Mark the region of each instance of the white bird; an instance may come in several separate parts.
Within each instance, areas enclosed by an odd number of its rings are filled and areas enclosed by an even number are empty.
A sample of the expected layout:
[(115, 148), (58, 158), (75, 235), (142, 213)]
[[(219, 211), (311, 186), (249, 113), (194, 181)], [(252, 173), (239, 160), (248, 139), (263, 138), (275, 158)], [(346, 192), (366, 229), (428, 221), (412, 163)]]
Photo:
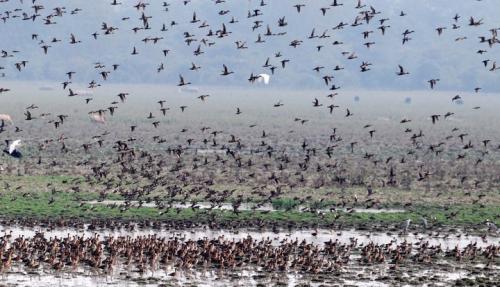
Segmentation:
[(90, 114), (89, 112), (90, 118), (91, 120), (96, 123), (105, 124), (106, 122), (106, 118), (103, 114), (96, 112), (91, 112)]
[(270, 75), (266, 74), (259, 74), (258, 77), (257, 81), (260, 83), (262, 83), (262, 82), (266, 85), (268, 85), (270, 80)]
[(22, 155), (17, 149), (21, 144), (21, 140), (16, 140), (9, 144), (9, 141), (6, 141), (8, 146), (8, 149), (6, 149), (3, 151), (13, 157), (17, 158), (21, 158), (22, 156)]
[(14, 124), (13, 123), (11, 116), (7, 114), (0, 114), (0, 120), (3, 120), (10, 123), (10, 124)]

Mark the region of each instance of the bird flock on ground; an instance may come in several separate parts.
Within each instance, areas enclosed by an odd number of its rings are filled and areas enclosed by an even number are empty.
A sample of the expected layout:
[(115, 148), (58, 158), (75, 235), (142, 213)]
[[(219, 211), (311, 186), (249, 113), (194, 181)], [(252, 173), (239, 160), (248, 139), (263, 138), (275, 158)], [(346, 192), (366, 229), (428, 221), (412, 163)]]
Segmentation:
[[(132, 268), (141, 274), (162, 269), (184, 269), (203, 268), (207, 266), (222, 270), (241, 268), (249, 265), (258, 266), (268, 272), (298, 271), (312, 274), (337, 272), (354, 260), (369, 266), (375, 266), (390, 262), (391, 269), (398, 270), (400, 265), (410, 262), (429, 264), (437, 261), (472, 262), (486, 261), (487, 266), (494, 264), (496, 255), (500, 252), (499, 246), (491, 245), (480, 247), (472, 243), (462, 248), (443, 248), (439, 245), (431, 245), (427, 242), (421, 241), (414, 244), (406, 242), (399, 243), (392, 241), (387, 244), (360, 244), (357, 238), (350, 238), (350, 243), (343, 243), (337, 240), (330, 240), (319, 246), (305, 241), (285, 239), (277, 245), (269, 238), (259, 240), (249, 237), (238, 240), (230, 240), (225, 238), (192, 240), (179, 237), (166, 238), (155, 235), (133, 237), (129, 236), (107, 237), (101, 238), (98, 234), (88, 237), (74, 235), (47, 239), (43, 233), (37, 233), (33, 238), (16, 237), (12, 239), (11, 233), (0, 237), (0, 242), (13, 242), (9, 248), (2, 244), (0, 254), (5, 254), (6, 259), (2, 261), (1, 270), (8, 270), (12, 265), (21, 264), (33, 270), (45, 265), (56, 272), (69, 268), (76, 270), (83, 266), (111, 275), (120, 270), (120, 265)], [(176, 270), (168, 275), (175, 276)], [(354, 253), (359, 253), (358, 258)]]

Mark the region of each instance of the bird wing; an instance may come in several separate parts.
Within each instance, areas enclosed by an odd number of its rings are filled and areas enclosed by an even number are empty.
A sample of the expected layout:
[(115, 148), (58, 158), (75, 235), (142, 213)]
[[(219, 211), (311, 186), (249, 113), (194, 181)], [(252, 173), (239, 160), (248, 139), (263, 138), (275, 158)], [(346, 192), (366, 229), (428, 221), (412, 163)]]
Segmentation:
[(260, 74), (258, 75), (259, 79), (258, 77), (258, 82), (262, 82), (263, 80), (264, 84), (268, 85), (270, 80), (270, 75), (266, 74)]
[(315, 35), (315, 28), (314, 27), (311, 33), (310, 36), (312, 39)]

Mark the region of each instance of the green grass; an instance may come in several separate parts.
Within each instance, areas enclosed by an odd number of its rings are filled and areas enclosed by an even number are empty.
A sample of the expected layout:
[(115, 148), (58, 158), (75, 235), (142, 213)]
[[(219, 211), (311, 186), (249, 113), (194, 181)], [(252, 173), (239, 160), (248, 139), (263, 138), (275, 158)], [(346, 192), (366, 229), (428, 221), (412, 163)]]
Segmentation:
[(300, 204), (300, 202), (293, 199), (284, 198), (280, 199), (276, 199), (272, 201), (272, 207), (277, 210), (293, 210), (297, 208)]
[[(241, 222), (260, 221), (272, 224), (282, 224), (291, 223), (299, 225), (312, 225), (325, 226), (335, 222), (352, 226), (362, 226), (375, 223), (385, 225), (398, 224), (409, 218), (416, 223), (420, 223), (422, 217), (427, 218), (428, 222), (433, 225), (466, 226), (482, 224), (488, 219), (499, 224), (500, 210), (494, 206), (487, 206), (481, 207), (458, 205), (445, 209), (437, 206), (431, 207), (413, 207), (410, 211), (395, 213), (365, 213), (361, 212), (347, 213), (343, 212), (319, 214), (308, 212), (301, 212), (294, 208), (299, 203), (292, 200), (274, 201), (273, 205), (281, 210), (271, 212), (249, 211), (242, 211), (237, 214), (231, 211), (214, 210), (209, 212), (205, 210), (182, 209), (178, 211), (174, 209), (161, 213), (158, 209), (149, 207), (134, 207), (121, 212), (119, 207), (113, 208), (103, 205), (92, 205), (87, 203), (80, 207), (79, 201), (97, 200), (100, 196), (96, 193), (82, 193), (58, 192), (54, 194), (50, 192), (41, 192), (33, 195), (24, 197), (14, 193), (4, 193), (0, 200), (0, 217), (7, 218), (25, 218), (48, 219), (63, 218), (67, 219), (74, 218), (86, 220), (97, 219), (140, 220), (185, 221), (190, 221), (202, 223), (209, 223), (212, 219), (220, 222), (237, 221)], [(48, 203), (53, 197), (54, 203)], [(340, 218), (334, 218), (340, 213)], [(119, 197), (115, 195), (111, 197)]]
[[(231, 211), (214, 210), (210, 212), (203, 210), (182, 209), (178, 211), (172, 208), (168, 212), (146, 207), (123, 210), (99, 204), (92, 205), (87, 202), (81, 206), (81, 202), (95, 201), (100, 199), (113, 200), (124, 200), (120, 194), (107, 192), (103, 198), (98, 192), (91, 192), (87, 190), (108, 190), (104, 187), (83, 181), (83, 177), (67, 176), (9, 176), (1, 175), (0, 181), (9, 183), (10, 187), (6, 189), (4, 185), (0, 185), (0, 217), (7, 218), (36, 218), (41, 219), (68, 218), (75, 218), (87, 220), (94, 219), (147, 220), (182, 221), (192, 221), (202, 223), (207, 223), (213, 220), (221, 222), (236, 221), (242, 222), (259, 221), (269, 224), (288, 224), (325, 226), (334, 223), (344, 224), (356, 227), (377, 224), (387, 225), (398, 224), (409, 218), (416, 223), (421, 223), (424, 216), (430, 224), (436, 225), (457, 226), (467, 226), (482, 225), (488, 219), (500, 226), (500, 210), (495, 201), (485, 201), (481, 204), (458, 203), (453, 205), (446, 203), (415, 202), (403, 212), (393, 213), (386, 212), (378, 213), (355, 212), (351, 213), (342, 212), (321, 214), (309, 212), (300, 212), (298, 207), (309, 207), (313, 210), (328, 209), (340, 201), (332, 197), (322, 200), (312, 199), (307, 201), (294, 199), (288, 196), (272, 200), (272, 207), (277, 210), (272, 212), (250, 211), (242, 211), (236, 214)], [(395, 201), (391, 203), (383, 203), (382, 207), (402, 207), (406, 201)], [(71, 191), (70, 186), (80, 186), (82, 191), (78, 192)], [(363, 208), (362, 200), (357, 207)], [(385, 190), (378, 193), (388, 193)], [(52, 198), (54, 202), (50, 204)], [(352, 206), (352, 202), (347, 206)]]

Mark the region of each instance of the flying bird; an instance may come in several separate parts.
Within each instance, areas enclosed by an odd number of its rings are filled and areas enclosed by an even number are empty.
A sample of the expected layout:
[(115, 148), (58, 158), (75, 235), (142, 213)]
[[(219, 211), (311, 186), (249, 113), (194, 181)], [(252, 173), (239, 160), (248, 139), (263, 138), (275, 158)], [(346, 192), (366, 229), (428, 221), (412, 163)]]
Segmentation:
[(256, 75), (258, 76), (257, 81), (257, 82), (261, 83), (265, 83), (263, 84), (268, 85), (270, 81), (271, 76), (268, 74), (263, 73), (263, 74)]
[(6, 142), (7, 147), (8, 148), (4, 149), (4, 153), (6, 153), (15, 158), (21, 158), (22, 156), (21, 152), (17, 149), (21, 144), (21, 140), (18, 139), (10, 143), (7, 139)]

